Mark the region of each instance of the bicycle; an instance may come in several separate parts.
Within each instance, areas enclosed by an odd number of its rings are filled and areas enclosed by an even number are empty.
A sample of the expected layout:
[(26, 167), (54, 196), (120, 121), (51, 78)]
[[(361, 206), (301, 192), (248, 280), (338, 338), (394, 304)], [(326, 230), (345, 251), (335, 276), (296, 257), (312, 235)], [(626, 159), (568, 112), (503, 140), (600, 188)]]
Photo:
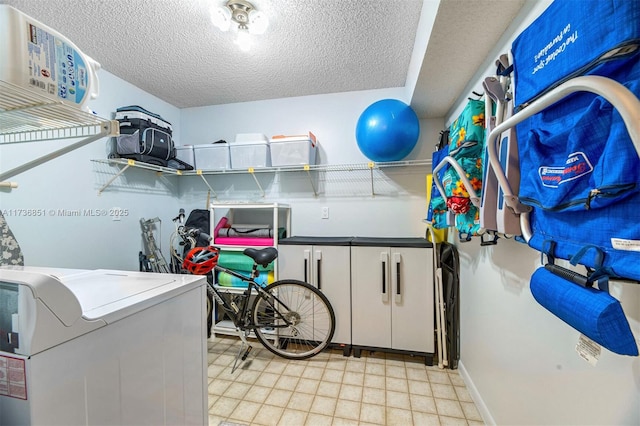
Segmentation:
[(313, 286), (302, 281), (290, 279), (279, 280), (264, 287), (256, 282), (259, 272), (259, 266), (266, 267), (278, 257), (277, 248), (269, 247), (261, 249), (251, 248), (244, 249), (243, 253), (254, 261), (250, 275), (248, 276), (217, 264), (220, 251), (216, 246), (192, 248), (185, 257), (182, 267), (197, 275), (205, 275), (213, 271), (227, 273), (247, 284), (247, 288), (240, 293), (236, 293), (226, 290), (207, 281), (208, 292), (232, 321), (242, 342), (231, 372), (235, 371), (239, 359), (245, 361), (252, 349), (247, 339), (252, 334), (269, 351), (286, 359), (308, 359), (318, 354), (328, 347), (335, 331), (335, 313), (327, 297)]

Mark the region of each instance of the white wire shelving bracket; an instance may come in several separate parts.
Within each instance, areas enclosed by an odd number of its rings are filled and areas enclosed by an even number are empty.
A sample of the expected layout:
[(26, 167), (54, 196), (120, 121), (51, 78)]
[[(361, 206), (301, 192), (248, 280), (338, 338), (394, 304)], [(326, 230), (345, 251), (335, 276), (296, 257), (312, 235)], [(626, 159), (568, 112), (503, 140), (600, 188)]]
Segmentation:
[(4, 181), (10, 178), (99, 139), (110, 136), (116, 136), (119, 132), (118, 122), (114, 120), (108, 120), (59, 101), (52, 100), (40, 94), (0, 80), (0, 144), (12, 144), (32, 142), (40, 142), (63, 139), (74, 139), (74, 141), (59, 149), (6, 171), (0, 171), (0, 187), (17, 187), (17, 183)]
[(133, 160), (119, 158), (117, 159), (94, 159), (93, 162), (122, 166), (119, 172), (100, 188), (99, 193), (103, 191), (130, 167), (135, 167), (154, 171), (165, 174), (181, 176), (200, 176), (209, 190), (217, 197), (215, 192), (205, 177), (209, 175), (244, 175), (248, 174), (252, 176), (263, 197), (266, 193), (256, 176), (261, 173), (284, 173), (301, 172), (306, 174), (315, 196), (318, 196), (318, 189), (314, 183), (312, 172), (334, 172), (369, 171), (371, 190), (371, 195), (375, 197), (374, 170), (403, 167), (431, 167), (431, 160), (413, 160), (386, 162), (374, 162), (350, 164), (324, 165), (305, 165), (235, 169), (213, 170), (192, 170), (188, 171), (153, 165)]

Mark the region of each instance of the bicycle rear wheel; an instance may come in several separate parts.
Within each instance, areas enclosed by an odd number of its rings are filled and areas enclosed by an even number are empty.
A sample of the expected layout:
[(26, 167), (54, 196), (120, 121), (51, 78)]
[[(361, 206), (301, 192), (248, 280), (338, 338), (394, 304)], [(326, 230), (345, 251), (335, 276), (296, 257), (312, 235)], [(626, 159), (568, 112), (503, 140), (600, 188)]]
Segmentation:
[[(298, 280), (280, 280), (265, 288), (266, 293), (261, 293), (255, 300), (252, 311), (256, 337), (262, 345), (275, 354), (287, 359), (305, 359), (315, 356), (328, 346), (335, 331), (335, 315), (332, 307), (326, 296), (317, 289), (309, 284)], [(288, 326), (285, 319), (291, 324)]]

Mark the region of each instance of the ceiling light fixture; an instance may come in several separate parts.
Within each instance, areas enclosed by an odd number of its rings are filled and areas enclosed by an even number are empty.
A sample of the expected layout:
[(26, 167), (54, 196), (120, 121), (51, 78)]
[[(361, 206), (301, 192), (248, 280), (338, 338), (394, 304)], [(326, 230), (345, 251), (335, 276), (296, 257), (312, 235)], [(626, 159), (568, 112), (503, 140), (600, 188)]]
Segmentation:
[(238, 32), (236, 42), (239, 46), (241, 50), (249, 50), (251, 43), (250, 33), (256, 35), (264, 33), (268, 25), (268, 19), (264, 13), (257, 11), (253, 5), (247, 1), (243, 0), (228, 0), (224, 6), (212, 7), (211, 12), (211, 18), (213, 25), (224, 31), (228, 31), (231, 27), (232, 22), (236, 24)]

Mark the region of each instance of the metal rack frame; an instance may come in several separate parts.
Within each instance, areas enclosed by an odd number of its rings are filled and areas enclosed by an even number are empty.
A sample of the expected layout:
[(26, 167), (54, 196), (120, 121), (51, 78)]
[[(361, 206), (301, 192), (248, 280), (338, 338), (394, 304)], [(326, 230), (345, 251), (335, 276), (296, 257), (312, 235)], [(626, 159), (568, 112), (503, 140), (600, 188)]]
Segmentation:
[(68, 145), (9, 170), (0, 173), (0, 186), (13, 188), (18, 186), (15, 182), (5, 182), (5, 180), (49, 161), (99, 139), (110, 136), (115, 136), (119, 134), (119, 126), (117, 120), (108, 120), (74, 106), (54, 100), (40, 94), (0, 80), (0, 144), (9, 144), (46, 141), (64, 139), (74, 139)]
[(200, 176), (207, 187), (216, 198), (215, 192), (205, 177), (209, 175), (226, 175), (251, 174), (264, 198), (265, 192), (255, 175), (259, 173), (277, 173), (304, 172), (308, 176), (310, 184), (315, 196), (319, 195), (312, 176), (311, 172), (335, 172), (368, 171), (371, 185), (371, 195), (375, 197), (374, 170), (381, 169), (403, 167), (431, 167), (431, 160), (413, 160), (389, 162), (374, 162), (350, 164), (326, 165), (308, 165), (269, 167), (241, 169), (207, 170), (194, 170), (188, 171), (172, 169), (167, 167), (157, 166), (129, 159), (93, 159), (94, 162), (113, 165), (123, 166), (118, 173), (99, 189), (99, 194), (103, 191), (118, 177), (130, 167), (136, 167), (170, 175), (183, 176)]

